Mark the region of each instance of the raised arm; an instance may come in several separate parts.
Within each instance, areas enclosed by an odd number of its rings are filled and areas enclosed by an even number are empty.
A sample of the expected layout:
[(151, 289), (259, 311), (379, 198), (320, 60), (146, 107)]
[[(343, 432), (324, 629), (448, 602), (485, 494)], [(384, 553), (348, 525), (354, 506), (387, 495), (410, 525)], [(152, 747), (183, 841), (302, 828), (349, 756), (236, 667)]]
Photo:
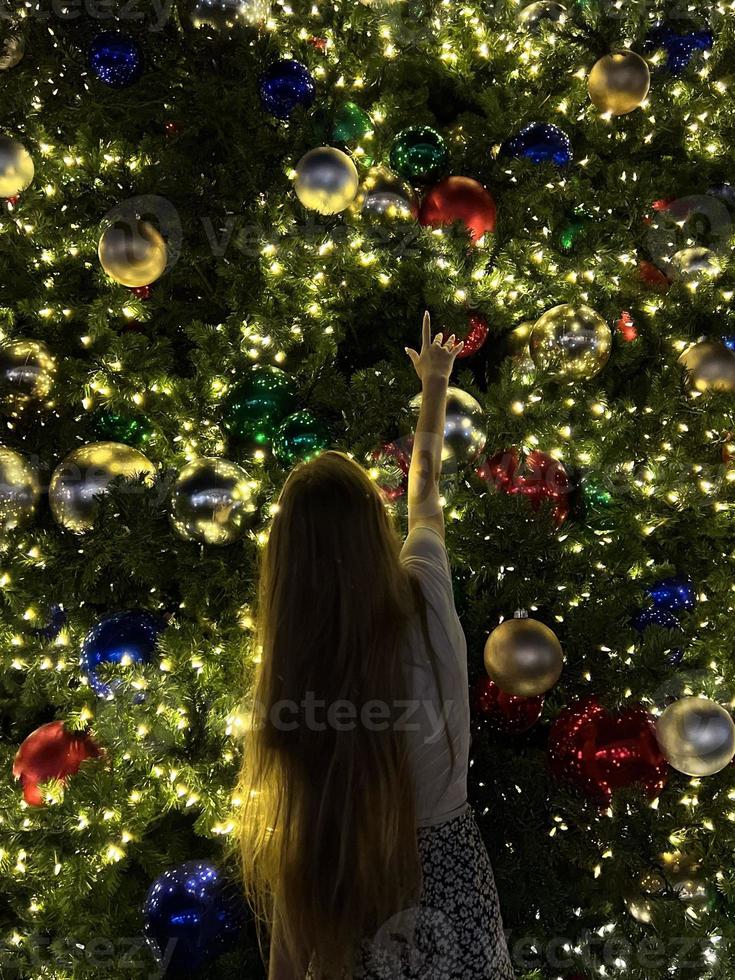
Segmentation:
[(422, 384), (422, 400), (415, 434), (408, 480), (408, 513), (409, 531), (415, 526), (428, 526), (444, 536), (444, 520), (439, 491), (439, 479), (441, 471), (448, 382), (456, 356), (461, 351), (463, 343), (456, 344), (454, 334), (444, 342), (442, 334), (438, 334), (432, 341), (429, 311), (424, 314), (421, 352), (405, 348)]

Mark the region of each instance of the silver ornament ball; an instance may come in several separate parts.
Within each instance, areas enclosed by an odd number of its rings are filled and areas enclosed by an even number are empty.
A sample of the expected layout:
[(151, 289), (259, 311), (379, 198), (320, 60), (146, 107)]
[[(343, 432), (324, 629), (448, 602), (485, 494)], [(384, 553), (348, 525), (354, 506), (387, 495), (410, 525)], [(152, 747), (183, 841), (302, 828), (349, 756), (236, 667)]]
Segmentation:
[(331, 147), (320, 147), (307, 152), (297, 164), (294, 185), (296, 193), (303, 206), (324, 215), (332, 215), (342, 212), (355, 200), (359, 187), (359, 179), (355, 165), (350, 157), (341, 150)]
[(172, 522), (178, 534), (186, 540), (215, 545), (227, 545), (241, 537), (251, 522), (255, 507), (252, 494), (252, 484), (246, 472), (239, 466), (227, 460), (216, 458), (203, 457), (194, 460), (183, 468), (175, 484), (172, 495)]
[[(118, 478), (134, 480), (142, 474), (148, 483), (152, 481), (157, 469), (141, 452), (125, 444), (112, 442), (100, 442), (82, 446), (70, 453), (54, 470), (49, 489), (49, 500), (53, 516), (60, 525), (76, 533), (84, 533), (93, 527), (98, 507), (98, 497), (109, 492), (111, 482)], [(131, 486), (128, 492), (138, 492), (138, 486)]]
[(40, 485), (37, 473), (23, 456), (11, 449), (0, 446), (0, 531), (7, 531), (24, 525), (33, 517), (40, 494)]
[(596, 311), (583, 305), (562, 304), (546, 312), (535, 324), (530, 336), (530, 351), (537, 368), (552, 373), (558, 380), (589, 380), (601, 372), (609, 360), (612, 344), (612, 334), (608, 325)]
[(671, 766), (678, 771), (689, 776), (700, 777), (715, 774), (729, 765), (735, 755), (735, 725), (729, 712), (717, 702), (704, 697), (685, 697), (668, 706), (659, 718), (656, 725), (656, 735), (662, 752)]
[[(446, 474), (471, 463), (480, 455), (487, 441), (487, 432), (485, 415), (481, 405), (473, 396), (459, 388), (449, 387), (447, 392), (445, 429), (442, 456), (442, 472)], [(410, 408), (415, 418), (419, 414), (422, 397), (419, 393), (410, 401)]]

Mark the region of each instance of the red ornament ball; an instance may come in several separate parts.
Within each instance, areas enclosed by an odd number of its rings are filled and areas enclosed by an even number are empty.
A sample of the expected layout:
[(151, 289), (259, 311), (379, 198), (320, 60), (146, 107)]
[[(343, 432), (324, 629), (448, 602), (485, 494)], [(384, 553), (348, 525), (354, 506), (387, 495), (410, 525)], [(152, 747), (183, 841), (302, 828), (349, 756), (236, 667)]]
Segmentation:
[(82, 762), (87, 759), (100, 757), (103, 752), (90, 736), (84, 733), (67, 731), (62, 721), (54, 721), (40, 726), (23, 741), (15, 757), (13, 768), (14, 777), (20, 780), (25, 801), (31, 806), (42, 806), (44, 801), (39, 784), (51, 779), (64, 780), (78, 771)]
[(552, 456), (537, 450), (530, 453), (523, 459), (517, 449), (510, 449), (498, 453), (482, 462), (477, 471), (479, 477), (508, 495), (522, 495), (530, 501), (534, 511), (538, 511), (544, 501), (548, 500), (554, 503), (553, 513), (556, 524), (561, 525), (569, 514), (570, 481), (563, 464)]
[(487, 232), (494, 232), (496, 224), (496, 206), (494, 200), (484, 186), (474, 179), (458, 176), (452, 176), (441, 181), (428, 191), (423, 199), (419, 213), (419, 221), (422, 226), (439, 227), (451, 225), (459, 221), (468, 229), (472, 241), (476, 242)]
[(487, 718), (492, 728), (503, 734), (521, 734), (531, 729), (541, 717), (545, 699), (543, 695), (529, 698), (512, 695), (501, 690), (496, 683), (488, 677), (480, 677), (476, 685), (474, 695), (475, 710)]
[(139, 286), (131, 288), (131, 292), (135, 297), (144, 301), (150, 298), (152, 291), (152, 287), (149, 283), (148, 285)]
[(486, 318), (480, 314), (476, 313), (471, 313), (468, 318), (468, 328), (467, 333), (464, 339), (464, 345), (457, 358), (467, 358), (477, 353), (482, 347), (487, 339), (489, 332), (489, 327)]
[(616, 328), (625, 342), (631, 342), (637, 339), (638, 335), (638, 330), (633, 317), (628, 311), (622, 311), (621, 315), (616, 324)]
[(654, 291), (664, 293), (669, 290), (671, 283), (667, 276), (656, 266), (653, 263), (646, 260), (640, 260), (638, 267), (638, 274), (641, 281)]
[(615, 714), (608, 711), (593, 696), (573, 703), (562, 711), (552, 727), (549, 738), (549, 760), (552, 773), (561, 781), (567, 782), (601, 805), (610, 805), (614, 789), (640, 784), (651, 799), (659, 795), (668, 780), (669, 767), (658, 745), (654, 721), (649, 713), (639, 704)]

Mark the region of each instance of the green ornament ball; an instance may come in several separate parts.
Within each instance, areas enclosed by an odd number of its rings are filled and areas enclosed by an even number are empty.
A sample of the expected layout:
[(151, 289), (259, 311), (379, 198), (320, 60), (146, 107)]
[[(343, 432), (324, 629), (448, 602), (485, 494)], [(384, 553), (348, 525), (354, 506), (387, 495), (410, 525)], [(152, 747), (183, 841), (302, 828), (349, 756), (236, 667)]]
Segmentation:
[(404, 128), (395, 138), (390, 153), (390, 164), (392, 169), (408, 180), (422, 182), (432, 181), (442, 175), (448, 165), (448, 152), (443, 137), (433, 128), (426, 126)]
[(292, 378), (284, 371), (272, 365), (254, 365), (230, 392), (226, 399), (224, 411), (224, 426), (233, 436), (262, 445), (269, 443), (283, 420), (295, 407), (295, 392)]
[(273, 439), (273, 449), (277, 459), (283, 466), (292, 466), (298, 462), (306, 462), (315, 457), (328, 448), (330, 441), (329, 433), (324, 423), (307, 410), (301, 410), (289, 416), (278, 430)]
[(131, 415), (117, 412), (109, 408), (104, 407), (99, 409), (94, 413), (93, 424), (95, 434), (99, 440), (117, 442), (136, 447), (145, 444), (152, 434), (152, 427), (150, 422), (146, 417), (139, 415)]
[(346, 102), (338, 108), (335, 114), (332, 130), (332, 142), (347, 145), (357, 142), (373, 129), (372, 121), (366, 112), (354, 102)]

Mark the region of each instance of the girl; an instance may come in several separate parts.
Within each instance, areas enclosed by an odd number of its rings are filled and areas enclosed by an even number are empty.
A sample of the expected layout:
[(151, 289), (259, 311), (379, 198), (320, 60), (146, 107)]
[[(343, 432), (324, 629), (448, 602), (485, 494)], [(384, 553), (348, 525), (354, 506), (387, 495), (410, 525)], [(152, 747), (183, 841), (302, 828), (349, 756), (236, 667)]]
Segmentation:
[(263, 557), (258, 610), (262, 658), (256, 685), (256, 722), (245, 746), (241, 798), (243, 802), (241, 849), (247, 895), (271, 935), (269, 980), (342, 980), (509, 980), (513, 975), (504, 938), (491, 866), (466, 798), (470, 732), (465, 638), (455, 611), (439, 489), (448, 378), (461, 344), (431, 336), (428, 312), (424, 317), (421, 353), (406, 349), (422, 383), (422, 400), (408, 479), (408, 535), (402, 549), (378, 490), (360, 466), (332, 451), (296, 468), (285, 483)]

